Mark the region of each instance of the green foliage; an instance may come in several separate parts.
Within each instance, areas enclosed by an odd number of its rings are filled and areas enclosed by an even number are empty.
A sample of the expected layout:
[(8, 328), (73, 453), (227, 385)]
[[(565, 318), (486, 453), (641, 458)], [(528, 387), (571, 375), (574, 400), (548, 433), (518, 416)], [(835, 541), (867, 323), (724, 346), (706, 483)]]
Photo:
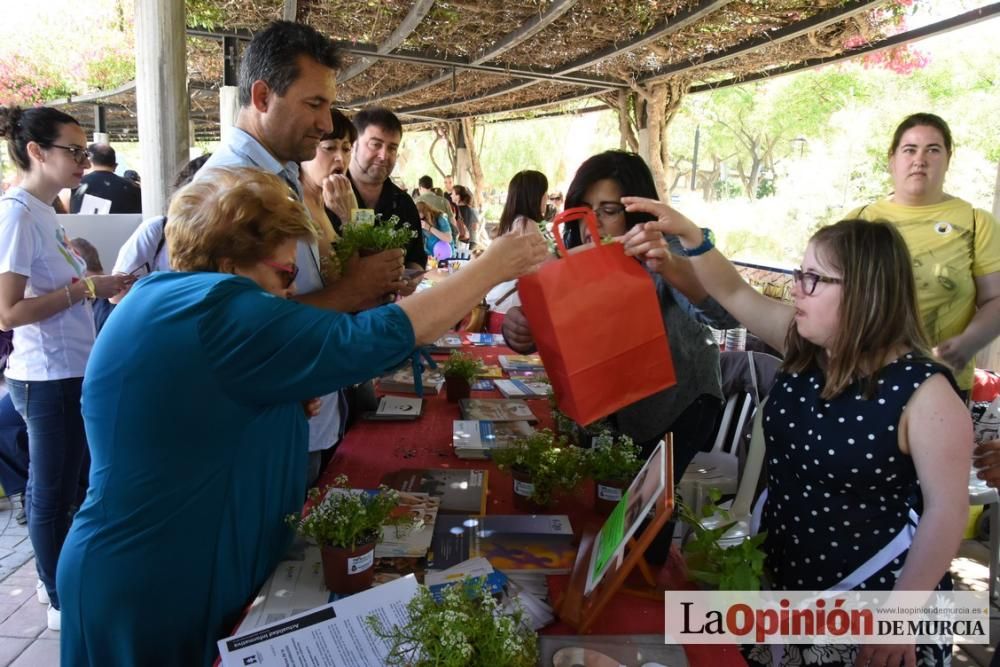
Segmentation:
[(302, 535), (312, 539), (322, 546), (333, 546), (351, 549), (379, 538), (383, 526), (391, 525), (399, 527), (412, 525), (412, 518), (406, 513), (394, 513), (399, 504), (399, 493), (382, 485), (375, 493), (349, 488), (347, 476), (339, 475), (333, 484), (323, 489), (311, 488), (308, 497), (313, 506), (305, 516), (290, 515), (285, 519)]
[(185, 0), (186, 21), (188, 26), (207, 29), (219, 27), (223, 25), (225, 20), (225, 14), (220, 4), (215, 0)]
[(480, 359), (456, 350), (451, 352), (447, 360), (442, 363), (442, 372), (445, 377), (457, 377), (470, 381), (480, 373), (483, 365)]
[(375, 214), (377, 219), (375, 224), (361, 223), (351, 223), (343, 225), (340, 238), (335, 245), (335, 254), (341, 266), (345, 266), (354, 253), (364, 250), (378, 252), (391, 249), (405, 249), (410, 241), (416, 234), (407, 223), (400, 225), (398, 216), (393, 215), (386, 221), (381, 221), (379, 214)]
[[(734, 524), (727, 510), (721, 509), (716, 504), (721, 497), (717, 489), (711, 489), (710, 500), (703, 509), (702, 517), (696, 517), (689, 506), (679, 502), (679, 514), (683, 521), (692, 527), (694, 536), (682, 547), (689, 575), (696, 580), (721, 590), (746, 591), (760, 591), (764, 568), (764, 553), (760, 546), (766, 537), (766, 533), (760, 533), (728, 548), (721, 546), (719, 540)], [(711, 529), (705, 527), (699, 519), (721, 513), (728, 521), (719, 526)]]
[(135, 61), (131, 54), (108, 52), (102, 56), (85, 64), (85, 79), (88, 89), (110, 90), (119, 87), (135, 78)]
[(391, 646), (387, 661), (388, 665), (412, 667), (534, 667), (538, 661), (537, 635), (525, 624), (523, 611), (519, 608), (508, 616), (479, 579), (468, 579), (446, 589), (439, 603), (426, 588), (420, 587), (417, 594), (407, 605), (409, 621), (405, 626), (386, 628), (378, 615), (369, 615), (365, 621), (376, 635), (388, 641)]
[(506, 471), (516, 469), (529, 475), (535, 490), (530, 499), (541, 505), (547, 504), (556, 493), (572, 490), (581, 480), (583, 473), (583, 457), (580, 449), (571, 445), (562, 437), (557, 439), (549, 429), (542, 429), (525, 438), (515, 440), (509, 446), (493, 451), (493, 459), (500, 469)]
[(642, 465), (639, 447), (627, 436), (622, 435), (617, 437), (609, 430), (604, 430), (594, 438), (590, 449), (584, 451), (584, 464), (587, 475), (597, 481), (611, 481), (626, 482), (632, 480), (638, 472)]

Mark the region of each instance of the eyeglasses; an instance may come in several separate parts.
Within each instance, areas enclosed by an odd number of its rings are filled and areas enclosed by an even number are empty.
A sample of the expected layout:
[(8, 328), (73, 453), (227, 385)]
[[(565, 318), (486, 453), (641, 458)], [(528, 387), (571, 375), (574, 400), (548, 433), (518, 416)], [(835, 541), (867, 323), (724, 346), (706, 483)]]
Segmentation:
[(625, 206), (621, 204), (608, 203), (602, 204), (594, 209), (596, 216), (600, 219), (604, 219), (617, 217), (625, 212)]
[(74, 146), (68, 146), (53, 144), (47, 144), (46, 147), (53, 148), (57, 148), (68, 151), (77, 164), (82, 164), (91, 158), (92, 154), (89, 150)]
[(283, 287), (286, 289), (290, 287), (294, 282), (299, 272), (299, 268), (296, 264), (286, 265), (277, 263), (270, 260), (265, 259), (260, 262), (276, 270), (283, 279)]
[(794, 281), (799, 284), (804, 294), (812, 296), (818, 283), (837, 284), (843, 283), (843, 279), (819, 275), (813, 272), (804, 272), (796, 268), (792, 273)]

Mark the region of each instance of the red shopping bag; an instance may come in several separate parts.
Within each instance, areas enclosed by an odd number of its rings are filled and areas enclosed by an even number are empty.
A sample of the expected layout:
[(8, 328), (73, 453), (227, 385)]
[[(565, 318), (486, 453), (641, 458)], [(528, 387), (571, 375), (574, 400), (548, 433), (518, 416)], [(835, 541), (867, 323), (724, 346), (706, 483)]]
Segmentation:
[[(543, 265), (538, 272), (518, 279), (518, 292), (542, 361), (553, 388), (559, 409), (579, 424), (585, 425), (677, 383), (663, 320), (653, 281), (638, 262), (624, 254), (623, 246), (619, 242), (602, 246), (593, 209), (582, 207), (565, 210), (555, 218), (552, 231), (563, 258)], [(595, 247), (569, 254), (562, 240), (560, 225), (581, 219), (589, 228)]]

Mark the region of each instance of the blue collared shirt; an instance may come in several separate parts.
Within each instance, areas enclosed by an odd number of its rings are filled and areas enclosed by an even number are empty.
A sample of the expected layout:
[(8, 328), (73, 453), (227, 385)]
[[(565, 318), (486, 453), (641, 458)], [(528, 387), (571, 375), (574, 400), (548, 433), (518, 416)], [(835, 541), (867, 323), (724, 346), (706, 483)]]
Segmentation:
[(215, 151), (199, 172), (195, 180), (207, 170), (216, 167), (237, 167), (254, 166), (281, 177), (294, 187), (301, 202), (303, 194), (298, 163), (291, 161), (282, 163), (251, 135), (243, 130), (233, 127), (225, 137), (217, 151)]

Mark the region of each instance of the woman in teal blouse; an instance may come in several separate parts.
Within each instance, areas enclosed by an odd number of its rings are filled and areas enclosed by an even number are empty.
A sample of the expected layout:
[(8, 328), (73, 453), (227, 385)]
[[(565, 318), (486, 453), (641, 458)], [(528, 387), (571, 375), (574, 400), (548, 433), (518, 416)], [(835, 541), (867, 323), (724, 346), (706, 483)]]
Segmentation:
[(509, 236), (498, 239), (484, 256), (463, 270), (462, 281), (449, 280), (401, 302), (351, 316), (287, 301), (294, 288), (296, 240), (314, 233), (302, 206), (287, 196), (287, 187), (278, 177), (253, 169), (219, 170), (178, 192), (170, 206), (167, 238), (175, 273), (156, 273), (141, 281), (110, 317), (90, 359), (83, 390), (83, 411), (92, 452), (91, 487), (63, 548), (57, 577), (63, 612), (62, 663), (69, 665), (210, 665), (216, 655), (215, 642), (231, 630), (248, 601), (280, 560), (292, 535), (282, 518), (301, 509), (307, 456), (307, 418), (302, 403), (379, 374), (403, 361), (417, 345), (432, 341), (480, 301), (491, 285), (534, 269), (546, 253), (541, 237)]

